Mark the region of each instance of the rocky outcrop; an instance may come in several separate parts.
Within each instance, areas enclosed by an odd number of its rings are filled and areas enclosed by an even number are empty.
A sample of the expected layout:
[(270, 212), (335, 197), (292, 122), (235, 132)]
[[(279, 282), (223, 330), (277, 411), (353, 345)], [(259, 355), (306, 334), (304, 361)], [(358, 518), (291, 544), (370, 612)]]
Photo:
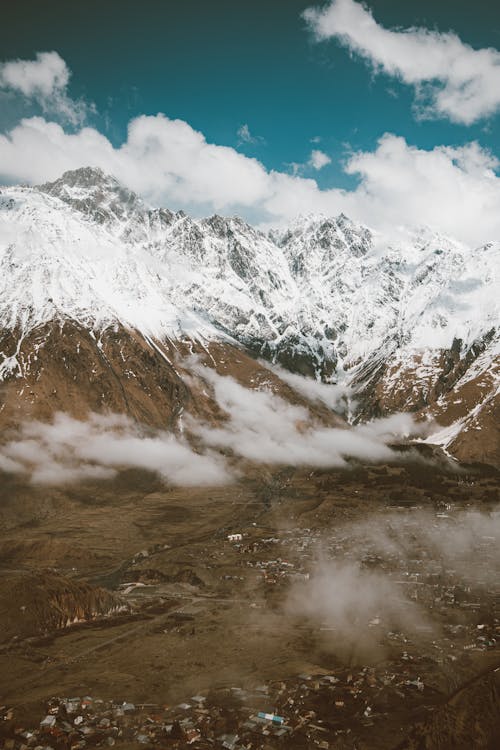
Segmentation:
[(14, 636), (21, 638), (49, 634), (77, 623), (86, 622), (128, 611), (128, 606), (112, 593), (80, 581), (75, 581), (51, 571), (35, 573), (6, 571), (0, 577), (0, 630), (2, 642), (9, 642)]

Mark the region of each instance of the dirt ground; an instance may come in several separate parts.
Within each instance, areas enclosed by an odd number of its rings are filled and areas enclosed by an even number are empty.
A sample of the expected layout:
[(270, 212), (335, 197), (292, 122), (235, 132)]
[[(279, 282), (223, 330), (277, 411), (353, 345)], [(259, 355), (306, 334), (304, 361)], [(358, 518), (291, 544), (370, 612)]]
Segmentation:
[[(499, 575), (496, 529), (495, 522), (499, 498), (498, 474), (472, 467), (458, 470), (403, 456), (400, 463), (389, 466), (355, 466), (349, 471), (316, 471), (251, 467), (236, 485), (214, 488), (169, 488), (147, 473), (126, 472), (110, 483), (53, 489), (4, 483), (0, 505), (0, 704), (5, 707), (4, 737), (12, 737), (13, 721), (37, 728), (50, 697), (88, 696), (107, 702), (175, 706), (195, 695), (212, 696), (232, 690), (253, 691), (267, 685), (260, 710), (280, 709), (292, 728), (285, 739), (270, 733), (233, 747), (318, 747), (371, 749), (497, 747), (499, 711), (494, 669), (500, 664)], [(341, 593), (326, 606), (317, 583), (318, 570), (333, 563), (360, 576), (346, 582), (346, 606), (370, 600), (362, 586), (397, 586), (405, 605), (386, 620), (383, 594), (365, 614), (349, 614), (348, 628), (339, 626)], [(463, 567), (455, 553), (438, 551), (436, 538), (451, 539), (471, 510), (478, 514)], [(381, 551), (374, 540), (380, 523), (398, 535), (398, 544)], [(46, 613), (53, 606), (73, 625), (54, 629)], [(78, 585), (106, 592), (78, 605)], [(224, 746), (215, 733), (212, 745), (189, 743), (193, 747)], [(467, 717), (472, 709), (477, 730), (472, 731)], [(349, 597), (359, 584), (359, 599)], [(46, 596), (46, 607), (39, 607), (40, 596)], [(176, 746), (188, 746), (186, 736)]]

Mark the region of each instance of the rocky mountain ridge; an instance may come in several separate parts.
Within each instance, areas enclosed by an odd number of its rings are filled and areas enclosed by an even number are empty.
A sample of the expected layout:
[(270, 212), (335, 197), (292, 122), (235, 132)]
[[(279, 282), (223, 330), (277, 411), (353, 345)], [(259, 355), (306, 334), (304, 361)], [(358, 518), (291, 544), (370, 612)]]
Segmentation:
[(24, 380), (45, 339), (40, 332), (55, 325), (79, 326), (94, 337), (97, 352), (103, 331), (130, 332), (145, 346), (188, 339), (201, 348), (216, 340), (299, 373), (356, 389), (355, 420), (407, 409), (436, 418), (443, 428), (437, 439), (462, 458), (495, 462), (500, 450), (497, 432), (500, 343), (500, 242), (473, 249), (427, 230), (406, 233), (405, 239), (389, 240), (344, 217), (301, 217), (287, 228), (264, 233), (237, 218), (193, 219), (182, 212), (147, 208), (137, 196), (98, 169), (86, 168), (67, 173), (56, 181), (36, 188), (2, 187), (0, 195), (0, 324), (2, 335), (0, 370), (5, 389)]

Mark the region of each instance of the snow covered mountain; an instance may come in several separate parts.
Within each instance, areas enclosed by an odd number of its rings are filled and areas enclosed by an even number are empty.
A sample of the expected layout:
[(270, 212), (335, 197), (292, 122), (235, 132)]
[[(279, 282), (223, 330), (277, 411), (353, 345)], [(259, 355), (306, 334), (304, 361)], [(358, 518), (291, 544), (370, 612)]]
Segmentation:
[[(213, 341), (235, 346), (296, 372), (356, 388), (358, 418), (408, 409), (436, 417), (444, 428), (436, 438), (461, 458), (495, 463), (500, 457), (498, 431), (498, 385), (500, 377), (500, 242), (472, 249), (425, 229), (392, 242), (343, 217), (301, 217), (289, 228), (263, 233), (237, 218), (193, 219), (181, 212), (147, 208), (137, 196), (98, 169), (88, 168), (66, 173), (57, 181), (36, 188), (6, 187), (0, 191), (0, 374), (5, 386), (25, 379), (49, 339), (55, 353), (58, 345), (54, 325), (92, 337), (97, 343), (134, 335), (135, 346), (166, 346), (186, 338), (202, 347)], [(89, 351), (86, 367), (96, 369)], [(124, 359), (115, 367), (128, 368)]]

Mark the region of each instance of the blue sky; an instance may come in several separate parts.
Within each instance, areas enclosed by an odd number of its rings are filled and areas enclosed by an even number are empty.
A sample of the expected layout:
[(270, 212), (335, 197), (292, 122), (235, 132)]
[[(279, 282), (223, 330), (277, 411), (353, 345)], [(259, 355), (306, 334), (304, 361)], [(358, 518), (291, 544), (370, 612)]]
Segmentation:
[[(164, 113), (169, 120), (182, 120), (205, 137), (206, 142), (229, 147), (260, 162), (265, 170), (315, 179), (319, 190), (354, 189), (366, 178), (358, 172), (347, 174), (344, 166), (352, 153), (375, 153), (379, 139), (387, 132), (404, 139), (407, 146), (428, 152), (438, 146), (461, 148), (476, 141), (482, 151), (500, 157), (499, 105), (466, 123), (436, 111), (423, 117), (415, 108), (416, 86), (408, 81), (413, 72), (388, 73), (388, 65), (373, 57), (369, 40), (363, 53), (359, 51), (359, 39), (347, 43), (337, 36), (320, 39), (302, 13), (313, 4), (296, 0), (254, 0), (250, 3), (222, 0), (186, 0), (179, 2), (113, 0), (78, 3), (17, 0), (3, 7), (0, 34), (0, 61), (33, 60), (38, 52), (56, 51), (72, 74), (63, 92), (68, 101), (86, 102), (85, 117), (72, 122), (48, 103), (6, 84), (0, 93), (0, 132), (8, 135), (23, 117), (42, 116), (44, 120), (59, 123), (69, 136), (87, 125), (103, 135), (116, 150), (126, 141), (129, 122), (140, 116)], [(380, 28), (401, 30), (415, 27), (441, 33), (453, 31), (463, 45), (500, 50), (500, 12), (491, 1), (476, 0), (473, 7), (464, 0), (428, 1), (369, 0), (366, 7)], [(220, 200), (192, 198), (184, 191), (181, 200), (172, 193), (171, 203), (219, 209)], [(251, 217), (260, 213), (247, 195), (233, 202)], [(318, 170), (311, 163), (312, 149), (323, 152), (331, 161)], [(18, 176), (2, 165), (0, 148), (0, 171), (7, 182)], [(346, 0), (347, 5), (363, 7), (352, 0)], [(19, 179), (29, 179), (29, 174), (19, 173)], [(329, 2), (317, 6), (328, 10)], [(41, 165), (33, 181), (43, 172)]]

